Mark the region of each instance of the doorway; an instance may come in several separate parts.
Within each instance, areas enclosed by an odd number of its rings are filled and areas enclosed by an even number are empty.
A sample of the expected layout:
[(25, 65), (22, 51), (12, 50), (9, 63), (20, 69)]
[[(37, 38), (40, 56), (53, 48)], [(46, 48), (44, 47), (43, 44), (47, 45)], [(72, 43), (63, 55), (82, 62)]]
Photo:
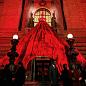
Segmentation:
[[(51, 65), (51, 60), (36, 60), (35, 63), (35, 80), (38, 81), (49, 81), (49, 72), (48, 74), (49, 70), (49, 66)], [(47, 58), (49, 57), (44, 57)]]

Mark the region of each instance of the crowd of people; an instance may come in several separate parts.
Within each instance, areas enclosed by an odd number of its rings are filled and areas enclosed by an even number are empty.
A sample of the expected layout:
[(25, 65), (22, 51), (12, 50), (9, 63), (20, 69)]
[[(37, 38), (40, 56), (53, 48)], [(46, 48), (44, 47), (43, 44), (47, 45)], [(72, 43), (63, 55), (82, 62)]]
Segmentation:
[(75, 65), (73, 64), (72, 63), (71, 68), (68, 72), (67, 67), (67, 65), (66, 64), (62, 65), (64, 66), (64, 70), (62, 71), (62, 75), (63, 85), (66, 86), (81, 86), (80, 83), (80, 79), (79, 81), (80, 75), (78, 69), (75, 69)]
[(20, 61), (18, 69), (14, 64), (11, 64), (5, 65), (5, 68), (3, 64), (2, 67), (0, 71), (0, 86), (22, 86), (24, 84), (25, 80), (25, 68), (23, 67), (23, 63), (21, 62)]
[[(79, 67), (79, 69), (76, 69), (74, 64), (71, 64), (70, 69), (71, 70), (67, 70), (67, 64), (63, 64), (64, 71), (63, 69), (61, 73), (63, 74), (61, 76), (57, 76), (59, 75), (58, 72), (58, 68), (56, 66), (56, 60), (53, 60), (52, 64), (49, 68), (49, 79), (51, 83), (51, 86), (59, 86), (58, 79), (62, 80), (63, 82), (63, 86), (81, 86), (80, 82), (86, 83), (86, 65), (82, 71), (82, 67)], [(2, 67), (0, 71), (0, 86), (20, 86), (24, 85), (25, 79), (25, 68), (23, 67), (23, 63), (21, 62), (19, 62), (19, 66), (18, 68), (13, 64), (12, 64), (5, 65), (5, 68), (3, 64)]]
[[(53, 60), (52, 64), (49, 69), (49, 79), (51, 83), (51, 86), (59, 86), (58, 82), (58, 78), (59, 79), (63, 81), (63, 86), (85, 86), (80, 84), (82, 83), (81, 82), (83, 82), (85, 84), (86, 84), (86, 67), (85, 65), (83, 71), (81, 67), (78, 69), (75, 68), (75, 64), (71, 64), (70, 68), (71, 69), (67, 70), (67, 64), (63, 64), (63, 66), (64, 70), (61, 71), (62, 75), (58, 76), (59, 75), (58, 72), (58, 68), (56, 66), (56, 62), (57, 61)], [(58, 74), (58, 75), (57, 76), (57, 74)]]

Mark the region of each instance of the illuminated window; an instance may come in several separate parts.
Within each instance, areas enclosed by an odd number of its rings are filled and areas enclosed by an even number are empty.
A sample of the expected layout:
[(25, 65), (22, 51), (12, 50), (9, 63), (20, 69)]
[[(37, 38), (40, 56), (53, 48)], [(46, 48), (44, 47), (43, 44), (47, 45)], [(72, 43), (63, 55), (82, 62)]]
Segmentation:
[(44, 63), (44, 65), (49, 65), (49, 63)]
[(42, 63), (37, 63), (37, 65), (42, 65)]
[(36, 60), (50, 60), (50, 58), (45, 56), (46, 57), (36, 57)]
[(46, 18), (46, 22), (51, 26), (51, 14), (49, 10), (42, 8), (40, 9), (39, 9), (35, 12), (34, 21), (34, 25), (35, 27), (38, 22), (39, 22), (38, 19), (42, 17), (41, 15), (43, 12), (43, 15), (44, 13), (43, 18)]

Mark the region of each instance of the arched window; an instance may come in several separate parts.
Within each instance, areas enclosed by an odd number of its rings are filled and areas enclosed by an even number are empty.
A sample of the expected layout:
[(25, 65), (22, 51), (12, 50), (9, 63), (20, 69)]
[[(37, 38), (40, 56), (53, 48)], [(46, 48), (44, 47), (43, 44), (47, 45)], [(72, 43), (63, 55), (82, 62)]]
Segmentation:
[(50, 11), (44, 8), (40, 8), (42, 9), (38, 9), (35, 13), (34, 18), (34, 25), (35, 27), (38, 22), (39, 22), (38, 19), (42, 17), (42, 12), (43, 14), (43, 18), (46, 18), (46, 22), (51, 26), (51, 15)]

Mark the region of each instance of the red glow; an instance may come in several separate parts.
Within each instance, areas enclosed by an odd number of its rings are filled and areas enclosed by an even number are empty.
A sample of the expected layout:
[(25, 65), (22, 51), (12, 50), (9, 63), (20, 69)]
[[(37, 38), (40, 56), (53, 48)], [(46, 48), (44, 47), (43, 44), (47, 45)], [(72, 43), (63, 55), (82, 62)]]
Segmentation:
[(44, 63), (44, 65), (49, 65), (49, 63)]
[(79, 77), (79, 81), (82, 80), (82, 77)]
[[(56, 67), (57, 65), (58, 69), (58, 70), (61, 74), (60, 70), (61, 72), (63, 68), (63, 64), (67, 63), (65, 64), (69, 65), (68, 64), (67, 58), (65, 53), (66, 51), (65, 52), (65, 47), (66, 45), (68, 49), (69, 47), (69, 46), (67, 42), (52, 28), (45, 22), (44, 21), (40, 21), (35, 27), (31, 28), (31, 30), (19, 40), (19, 44), (17, 46), (17, 51), (15, 52), (18, 52), (19, 56), (20, 57), (16, 58), (15, 62), (16, 66), (20, 61), (22, 61), (25, 68), (26, 69), (27, 69), (27, 65), (29, 62), (31, 60), (37, 56), (48, 56), (50, 58), (56, 59), (57, 61)], [(4, 65), (9, 63), (9, 57), (6, 56), (0, 60), (0, 65), (3, 64), (4, 64)], [(77, 57), (77, 59), (81, 64), (82, 62), (80, 58), (80, 56), (82, 57), (85, 62), (84, 56), (83, 58), (80, 53)]]
[(44, 75), (48, 75), (48, 68), (44, 68)]
[(39, 71), (38, 74), (39, 76)]
[(42, 65), (42, 63), (37, 63), (37, 65)]
[(42, 17), (44, 16), (44, 13), (42, 11), (41, 18), (38, 18), (38, 21), (45, 21), (46, 23), (46, 18)]

